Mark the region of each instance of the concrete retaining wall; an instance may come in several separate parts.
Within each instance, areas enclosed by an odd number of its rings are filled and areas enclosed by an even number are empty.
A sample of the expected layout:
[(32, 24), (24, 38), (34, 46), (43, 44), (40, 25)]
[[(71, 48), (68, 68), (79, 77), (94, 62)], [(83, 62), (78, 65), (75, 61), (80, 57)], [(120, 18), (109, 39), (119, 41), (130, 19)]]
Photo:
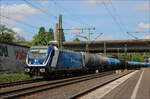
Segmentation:
[(25, 62), (26, 57), (27, 53), (27, 52), (29, 48), (24, 46), (13, 44), (0, 43), (0, 73), (11, 73), (20, 72), (24, 72), (24, 66), (26, 65)]

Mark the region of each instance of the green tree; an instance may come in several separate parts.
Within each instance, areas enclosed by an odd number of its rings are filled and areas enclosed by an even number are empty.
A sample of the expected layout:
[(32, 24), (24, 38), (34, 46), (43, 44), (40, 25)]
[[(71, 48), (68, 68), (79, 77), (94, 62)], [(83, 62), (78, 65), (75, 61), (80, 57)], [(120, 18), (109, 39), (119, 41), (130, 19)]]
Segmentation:
[(13, 42), (14, 38), (15, 33), (16, 34), (13, 30), (6, 28), (6, 26), (4, 25), (0, 25), (0, 42), (5, 42), (9, 43)]
[(144, 55), (143, 57), (142, 53), (135, 53), (133, 56), (133, 60), (136, 61), (143, 62), (144, 60)]
[(33, 37), (33, 41), (32, 44), (35, 45), (47, 45), (49, 42), (50, 41), (54, 40), (54, 33), (52, 28), (49, 29), (49, 32), (46, 32), (44, 27), (40, 27), (38, 34)]
[(13, 42), (14, 37), (13, 39), (13, 37), (14, 36), (8, 33), (2, 33), (4, 34), (0, 34), (0, 42), (4, 42), (9, 43)]
[(76, 37), (73, 41), (77, 42), (81, 40), (80, 39)]
[[(141, 53), (128, 53), (127, 56), (125, 56), (125, 54), (124, 53), (120, 53), (119, 55), (119, 59), (125, 59), (125, 57), (127, 57), (127, 59), (125, 60), (130, 61), (134, 61), (143, 62), (144, 60), (144, 55)], [(110, 56), (118, 56), (118, 53), (109, 53)]]
[(49, 32), (46, 32), (47, 34), (46, 33), (47, 37), (47, 43), (50, 41), (54, 41), (54, 33), (52, 27), (51, 29), (50, 27)]
[(45, 28), (44, 27), (40, 27), (38, 34), (33, 37), (33, 45), (45, 45), (46, 43), (45, 32)]

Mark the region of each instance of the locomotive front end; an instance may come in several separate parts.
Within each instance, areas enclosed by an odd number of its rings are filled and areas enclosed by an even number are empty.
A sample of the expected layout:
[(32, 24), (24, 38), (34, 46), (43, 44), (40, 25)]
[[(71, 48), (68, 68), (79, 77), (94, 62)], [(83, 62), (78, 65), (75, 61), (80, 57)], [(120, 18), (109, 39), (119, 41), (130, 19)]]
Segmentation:
[(48, 67), (51, 62), (52, 58), (51, 60), (51, 55), (53, 51), (53, 47), (51, 46), (35, 46), (31, 47), (29, 51), (27, 56), (26, 61), (27, 66), (25, 68), (25, 72), (29, 74), (31, 75), (29, 76), (40, 76), (46, 74), (48, 71)]

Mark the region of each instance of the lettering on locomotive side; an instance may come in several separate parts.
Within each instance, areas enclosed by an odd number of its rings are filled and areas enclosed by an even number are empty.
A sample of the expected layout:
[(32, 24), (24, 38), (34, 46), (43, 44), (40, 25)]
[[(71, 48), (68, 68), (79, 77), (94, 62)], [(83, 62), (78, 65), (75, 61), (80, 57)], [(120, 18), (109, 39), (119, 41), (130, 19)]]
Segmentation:
[(8, 53), (7, 46), (4, 46), (0, 45), (0, 56), (4, 56), (7, 57), (8, 55)]

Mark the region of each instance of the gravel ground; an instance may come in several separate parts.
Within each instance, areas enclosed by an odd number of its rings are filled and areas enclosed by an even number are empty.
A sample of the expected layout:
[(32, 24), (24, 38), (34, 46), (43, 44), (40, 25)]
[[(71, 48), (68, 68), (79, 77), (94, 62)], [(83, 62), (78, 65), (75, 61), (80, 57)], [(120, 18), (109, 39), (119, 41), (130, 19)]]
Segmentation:
[(21, 99), (36, 99), (34, 98), (39, 99), (67, 99), (71, 96), (77, 93), (81, 90), (83, 90), (92, 86), (97, 85), (95, 84), (100, 83), (104, 81), (105, 80), (107, 80), (117, 75), (118, 74), (114, 74), (110, 75), (94, 79), (90, 80), (89, 80), (82, 82), (77, 83), (65, 86), (64, 86), (57, 88), (46, 91), (41, 92), (39, 93), (24, 97)]

